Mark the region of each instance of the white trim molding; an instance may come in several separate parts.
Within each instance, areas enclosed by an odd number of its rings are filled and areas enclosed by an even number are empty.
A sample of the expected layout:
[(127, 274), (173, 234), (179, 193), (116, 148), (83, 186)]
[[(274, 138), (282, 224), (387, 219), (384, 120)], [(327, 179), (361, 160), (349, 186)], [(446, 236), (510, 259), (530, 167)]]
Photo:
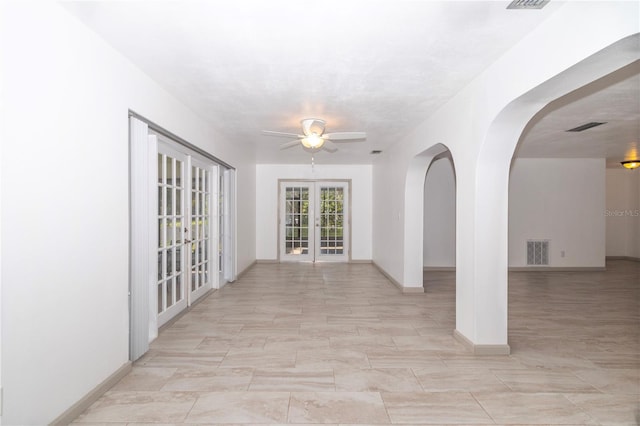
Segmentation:
[(622, 256), (606, 256), (606, 261), (610, 261), (623, 260), (627, 261), (640, 262), (640, 257)]
[(123, 378), (132, 370), (132, 362), (128, 361), (101, 383), (70, 407), (54, 420), (49, 425), (67, 425), (74, 421), (78, 417), (96, 401), (102, 396)]
[(453, 266), (425, 266), (424, 268), (423, 266), (423, 271), (434, 272), (455, 272), (457, 267)]
[(501, 345), (475, 344), (471, 341), (465, 336), (457, 330), (454, 330), (453, 337), (475, 355), (482, 356), (510, 355), (510, 348), (509, 344)]
[(509, 272), (591, 272), (606, 271), (606, 267), (561, 267), (539, 266), (527, 266), (523, 267), (508, 267)]
[(424, 287), (405, 287), (389, 274), (381, 267), (374, 261), (372, 261), (373, 266), (374, 266), (392, 283), (404, 294), (417, 293), (424, 293)]

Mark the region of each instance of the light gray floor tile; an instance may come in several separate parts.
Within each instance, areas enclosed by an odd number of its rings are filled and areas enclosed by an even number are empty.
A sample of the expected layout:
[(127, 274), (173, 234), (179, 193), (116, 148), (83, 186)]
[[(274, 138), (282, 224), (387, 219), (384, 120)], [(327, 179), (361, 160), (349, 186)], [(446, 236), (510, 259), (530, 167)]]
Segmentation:
[(382, 400), (379, 393), (359, 392), (294, 392), (291, 396), (291, 402), (289, 410), (289, 418), (290, 422), (309, 423), (350, 423), (373, 424), (389, 424), (389, 419)]
[(371, 369), (358, 369), (334, 368), (336, 391), (343, 391), (372, 392), (402, 392), (423, 391), (412, 370), (407, 368)]
[(211, 424), (212, 423), (287, 423), (287, 411), (289, 404), (289, 392), (215, 392), (211, 393), (201, 394), (187, 418), (186, 422)]
[(563, 394), (539, 393), (522, 393), (511, 392), (507, 393), (474, 393), (473, 395), (491, 417), (498, 423), (510, 424), (514, 423), (525, 424), (571, 424), (592, 425), (598, 423), (582, 409), (573, 403)]
[(640, 420), (640, 327), (638, 262), (610, 261), (605, 272), (514, 272), (509, 274), (509, 341), (511, 356), (473, 356), (452, 337), (455, 326), (455, 272), (424, 272), (424, 294), (402, 294), (370, 264), (257, 264), (232, 285), (212, 293), (177, 321), (162, 331), (148, 353), (135, 363), (132, 372), (76, 420), (83, 424), (272, 424), (317, 423), (339, 424), (387, 424), (391, 421), (408, 424), (578, 424), (631, 425)]
[(382, 396), (391, 420), (395, 424), (413, 423), (420, 424), (494, 424), (492, 420), (474, 398), (468, 393), (439, 393), (383, 393)]
[(252, 391), (335, 391), (334, 374), (333, 369), (321, 369), (290, 368), (288, 369), (257, 369), (254, 373), (249, 389)]

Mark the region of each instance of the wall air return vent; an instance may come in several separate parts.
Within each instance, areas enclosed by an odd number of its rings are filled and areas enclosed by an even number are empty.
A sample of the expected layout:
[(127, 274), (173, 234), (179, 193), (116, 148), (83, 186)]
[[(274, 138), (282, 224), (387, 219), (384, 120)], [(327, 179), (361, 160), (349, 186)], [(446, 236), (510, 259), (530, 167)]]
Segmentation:
[(569, 132), (581, 132), (591, 128), (606, 124), (606, 122), (590, 122), (585, 124), (584, 124), (568, 130), (565, 131)]
[(549, 240), (528, 240), (526, 244), (527, 256), (527, 265), (533, 266), (540, 265), (549, 265)]
[(542, 9), (550, 0), (513, 0), (507, 7), (507, 9)]

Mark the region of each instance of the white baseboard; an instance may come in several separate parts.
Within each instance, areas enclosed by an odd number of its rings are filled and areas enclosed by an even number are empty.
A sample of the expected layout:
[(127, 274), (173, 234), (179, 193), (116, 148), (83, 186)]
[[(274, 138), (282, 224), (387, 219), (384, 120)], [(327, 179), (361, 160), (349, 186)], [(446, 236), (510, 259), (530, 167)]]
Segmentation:
[[(607, 267), (563, 267), (541, 266), (511, 266), (507, 270), (514, 272), (542, 272), (540, 271), (549, 272), (578, 272), (601, 271), (605, 271)], [(422, 271), (429, 272), (455, 272), (457, 267), (449, 267), (425, 266)], [(607, 257), (606, 260), (627, 260), (640, 262), (640, 258), (627, 257), (619, 256), (615, 257)]]
[(471, 341), (465, 336), (457, 330), (454, 330), (453, 337), (475, 355), (483, 356), (504, 355), (510, 355), (510, 348), (508, 344), (500, 345), (491, 345), (475, 344)]
[[(253, 263), (262, 264), (275, 264), (282, 263), (277, 259), (258, 259)], [(352, 259), (347, 262), (347, 263), (354, 264), (371, 264), (373, 260), (369, 259)]]
[(405, 287), (389, 274), (381, 267), (374, 261), (372, 261), (373, 266), (374, 266), (392, 283), (403, 293), (424, 293), (424, 287)]
[(620, 256), (606, 256), (606, 259), (607, 261), (612, 260), (624, 260), (629, 261), (640, 262), (640, 257)]
[(239, 273), (237, 274), (236, 279), (237, 280), (239, 279), (255, 265), (259, 262), (256, 260), (255, 260), (244, 269)]
[(132, 370), (132, 363), (128, 361), (105, 380), (60, 415), (49, 424), (52, 425), (68, 425), (84, 412), (88, 408), (103, 395), (116, 384)]
[(563, 267), (541, 266), (526, 266), (520, 267), (512, 266), (507, 269), (511, 272), (591, 272), (606, 271), (606, 267)]

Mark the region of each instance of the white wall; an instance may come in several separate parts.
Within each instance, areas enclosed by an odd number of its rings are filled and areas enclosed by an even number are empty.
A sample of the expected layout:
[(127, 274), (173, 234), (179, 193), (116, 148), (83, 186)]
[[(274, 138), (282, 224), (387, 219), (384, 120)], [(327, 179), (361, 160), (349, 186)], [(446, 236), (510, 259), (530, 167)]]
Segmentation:
[(455, 177), (452, 163), (449, 158), (445, 157), (436, 160), (432, 163), (426, 175), (424, 190), (424, 226), (423, 255), (425, 267), (455, 267), (455, 219), (456, 215), (455, 206)]
[(640, 257), (640, 170), (628, 170), (621, 168), (617, 169), (606, 169), (606, 256)]
[[(602, 160), (581, 160), (519, 159), (514, 162), (510, 183), (509, 232), (509, 266), (519, 267), (526, 266), (526, 239), (551, 239), (551, 266), (574, 267), (603, 266), (601, 250), (603, 209), (600, 205), (602, 201)], [(450, 161), (446, 158), (437, 160), (430, 166), (425, 182), (424, 243), (424, 267), (455, 267), (455, 178)], [(640, 233), (636, 228), (640, 219), (632, 215), (638, 208), (638, 184), (640, 174), (623, 170), (607, 169), (606, 210), (612, 214), (606, 218), (606, 254), (612, 256), (632, 256)], [(566, 257), (560, 256), (563, 249)], [(617, 210), (621, 216), (613, 215)]]
[(526, 251), (526, 241), (530, 239), (550, 240), (550, 257), (549, 262), (551, 267), (604, 267), (605, 253), (605, 159), (539, 159), (519, 158), (514, 161), (510, 176), (509, 199), (509, 266), (520, 267), (527, 266)]
[(261, 164), (256, 166), (256, 203), (258, 212), (255, 217), (256, 223), (256, 257), (260, 260), (276, 260), (278, 256), (278, 230), (277, 225), (278, 203), (278, 179), (343, 179), (352, 181), (352, 224), (351, 228), (352, 238), (352, 260), (371, 260), (371, 232), (372, 214), (371, 210), (372, 198), (372, 167), (368, 165), (315, 165), (313, 171), (310, 164), (298, 165), (271, 165)]
[(218, 136), (202, 119), (175, 99), (54, 2), (12, 2), (3, 6), (2, 21), (2, 151), (2, 348), (3, 424), (47, 424), (126, 363), (128, 359), (129, 316), (127, 299), (129, 250), (128, 113), (129, 108), (238, 168), (238, 269), (255, 260), (255, 160)]

